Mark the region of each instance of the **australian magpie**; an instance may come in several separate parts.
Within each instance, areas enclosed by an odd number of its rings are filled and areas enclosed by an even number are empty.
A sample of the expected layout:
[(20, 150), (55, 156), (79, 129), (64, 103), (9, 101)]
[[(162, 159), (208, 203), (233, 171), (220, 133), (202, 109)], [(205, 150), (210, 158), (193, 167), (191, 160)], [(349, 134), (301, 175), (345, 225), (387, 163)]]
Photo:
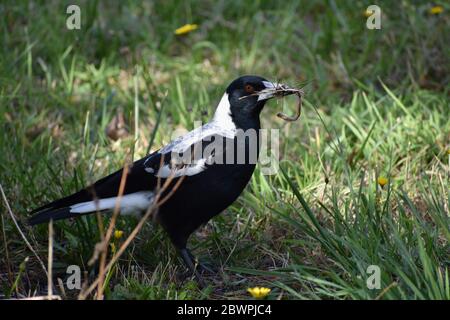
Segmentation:
[[(255, 168), (259, 152), (260, 113), (267, 101), (279, 94), (279, 88), (289, 89), (287, 86), (271, 82), (261, 77), (247, 75), (235, 79), (227, 88), (218, 105), (212, 120), (206, 124), (176, 139), (157, 151), (133, 163), (127, 172), (123, 194), (120, 200), (120, 214), (143, 213), (152, 205), (155, 195), (155, 189), (169, 179), (172, 186), (176, 185), (179, 179), (183, 179), (171, 196), (158, 208), (156, 219), (166, 231), (174, 245), (179, 251), (184, 262), (193, 273), (197, 274), (193, 256), (186, 246), (190, 235), (199, 227), (231, 205), (239, 196), (249, 181)], [(32, 211), (34, 215), (28, 220), (31, 225), (93, 213), (113, 211), (118, 197), (118, 192), (124, 170), (122, 169), (99, 180), (92, 185), (73, 194), (45, 205)], [(282, 95), (293, 93), (287, 90)]]

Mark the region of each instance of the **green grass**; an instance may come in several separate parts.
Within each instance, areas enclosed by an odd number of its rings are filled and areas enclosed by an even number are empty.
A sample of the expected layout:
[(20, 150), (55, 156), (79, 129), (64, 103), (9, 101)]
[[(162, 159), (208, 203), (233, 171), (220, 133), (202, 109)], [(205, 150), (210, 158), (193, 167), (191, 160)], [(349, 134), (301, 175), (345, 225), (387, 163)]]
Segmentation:
[[(164, 232), (157, 225), (147, 224), (114, 268), (106, 289), (106, 299), (223, 299), (249, 298), (246, 288), (258, 284), (272, 288), (270, 299), (450, 299), (449, 153), (450, 140), (449, 103), (449, 47), (447, 39), (450, 7), (445, 3), (442, 15), (429, 15), (430, 3), (395, 3), (381, 1), (382, 30), (366, 30), (363, 12), (370, 2), (318, 1), (247, 1), (192, 1), (119, 2), (83, 1), (7, 1), (0, 5), (0, 95), (0, 182), (15, 215), (24, 222), (28, 211), (43, 203), (68, 194), (122, 166), (129, 153), (136, 159), (168, 142), (168, 136), (178, 130), (192, 130), (195, 121), (207, 121), (227, 84), (238, 75), (252, 73), (294, 85), (305, 83), (306, 99), (301, 119), (289, 124), (274, 116), (282, 108), (293, 108), (294, 99), (268, 103), (262, 115), (263, 127), (280, 129), (280, 172), (266, 177), (258, 167), (247, 189), (235, 203), (191, 238), (191, 246), (200, 258), (221, 268), (219, 274), (208, 278), (209, 287), (202, 290), (186, 275), (181, 263)], [(21, 297), (46, 293), (46, 276), (14, 226), (2, 199), (0, 249), (0, 293), (4, 296)], [(55, 222), (54, 274), (65, 280), (67, 265), (78, 264), (92, 280), (96, 270), (87, 264), (99, 239), (96, 217), (84, 217), (73, 222)], [(119, 110), (123, 110), (130, 135), (116, 143), (108, 138), (104, 129)], [(44, 262), (47, 255), (47, 225), (22, 229)], [(82, 30), (72, 31), (65, 29), (66, 5), (79, 3), (82, 13)], [(380, 266), (382, 288), (370, 290), (366, 285), (368, 265)], [(183, 37), (174, 36), (173, 30), (186, 23), (198, 23), (199, 29)], [(118, 227), (128, 235), (136, 223), (136, 219), (120, 219)], [(376, 183), (379, 176), (389, 177), (389, 184), (382, 188)], [(77, 292), (66, 291), (67, 298), (76, 297)]]

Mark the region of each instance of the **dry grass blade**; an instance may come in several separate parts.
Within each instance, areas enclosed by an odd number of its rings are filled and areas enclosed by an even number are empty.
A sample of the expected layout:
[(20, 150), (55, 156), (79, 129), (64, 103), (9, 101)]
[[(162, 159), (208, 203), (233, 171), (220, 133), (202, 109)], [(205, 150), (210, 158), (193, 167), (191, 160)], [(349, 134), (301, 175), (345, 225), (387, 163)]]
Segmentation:
[(109, 241), (110, 241), (112, 235), (120, 209), (120, 205), (121, 201), (125, 188), (129, 167), (128, 165), (125, 165), (123, 170), (119, 188), (118, 194), (113, 213), (106, 235), (103, 240), (101, 246), (100, 268), (99, 271), (99, 283), (97, 291), (97, 299), (103, 299), (103, 287), (104, 289), (103, 283), (106, 272), (105, 271), (106, 257), (107, 257)]
[(0, 190), (8, 212), (10, 215), (19, 233), (23, 239), (27, 246), (37, 259), (45, 273), (47, 276), (47, 271), (43, 262), (39, 256), (33, 248), (28, 240), (20, 228), (18, 223), (12, 211), (3, 189), (2, 185), (0, 183)]
[(53, 219), (50, 219), (49, 224), (49, 230), (48, 239), (49, 237), (48, 244), (48, 272), (47, 276), (48, 280), (48, 298), (50, 301), (52, 296), (53, 298), (53, 283), (52, 279), (53, 259), (53, 232), (54, 234), (53, 227)]
[(54, 295), (48, 296), (50, 295), (47, 295), (43, 296), (37, 296), (20, 299), (16, 299), (19, 300), (62, 300), (60, 296), (58, 295)]
[[(154, 200), (153, 204), (149, 207), (144, 215), (139, 222), (108, 263), (103, 270), (103, 278), (100, 274), (89, 287), (82, 290), (78, 297), (81, 301), (82, 300), (86, 299), (89, 294), (97, 287), (102, 286), (101, 292), (103, 292), (103, 280), (104, 276), (113, 266), (124, 252), (131, 242), (142, 228), (150, 216), (155, 213), (159, 206), (163, 203), (168, 200), (169, 197), (173, 195), (175, 191), (179, 188), (183, 180), (183, 177), (178, 180), (170, 192), (160, 201), (158, 200), (161, 196), (166, 190), (170, 185), (173, 180), (174, 176), (174, 171), (166, 180), (161, 188), (159, 188), (160, 184), (158, 177), (158, 184), (157, 193)], [(104, 243), (108, 244), (106, 236)], [(99, 298), (98, 293), (96, 298)]]
[(3, 216), (4, 215), (0, 215), (2, 226), (2, 233), (3, 241), (5, 249), (5, 256), (7, 271), (8, 275), (8, 279), (11, 284), (13, 283), (13, 273), (11, 267), (10, 259), (9, 254), (7, 239), (6, 240), (5, 222)]
[(398, 283), (394, 281), (395, 282), (393, 282), (385, 288), (383, 290), (375, 299), (375, 300), (379, 300), (391, 289), (397, 286), (398, 284)]
[(170, 192), (160, 201), (157, 204), (158, 207), (162, 205), (168, 200), (170, 199), (170, 198), (176, 191), (184, 180), (186, 176), (182, 176), (176, 183)]

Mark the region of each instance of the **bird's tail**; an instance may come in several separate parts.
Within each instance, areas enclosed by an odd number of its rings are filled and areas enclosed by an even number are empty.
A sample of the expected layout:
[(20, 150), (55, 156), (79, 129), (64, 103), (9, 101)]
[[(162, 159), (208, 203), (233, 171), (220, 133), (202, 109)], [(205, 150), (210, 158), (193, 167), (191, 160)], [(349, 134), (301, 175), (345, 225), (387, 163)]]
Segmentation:
[(74, 213), (70, 211), (70, 207), (64, 207), (62, 208), (48, 209), (44, 211), (40, 212), (37, 213), (28, 219), (28, 224), (30, 225), (34, 225), (48, 222), (52, 219), (53, 221), (77, 216), (81, 216), (80, 215), (79, 213)]

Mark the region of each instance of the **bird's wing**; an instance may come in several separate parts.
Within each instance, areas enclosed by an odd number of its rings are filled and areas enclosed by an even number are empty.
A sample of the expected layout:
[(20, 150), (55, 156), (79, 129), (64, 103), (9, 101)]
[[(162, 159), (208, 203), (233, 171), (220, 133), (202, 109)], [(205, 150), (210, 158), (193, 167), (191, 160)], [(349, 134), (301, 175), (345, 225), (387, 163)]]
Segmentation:
[(188, 149), (192, 145), (198, 143), (202, 141), (206, 142), (209, 141), (211, 136), (221, 136), (229, 139), (233, 139), (237, 131), (225, 128), (215, 122), (210, 122), (197, 128), (182, 136), (174, 140), (161, 149), (159, 153), (165, 154), (169, 152), (183, 152)]
[(225, 158), (226, 150), (230, 145), (231, 139), (218, 134), (211, 134), (201, 138), (200, 140), (192, 141), (188, 144), (181, 142), (183, 149), (179, 148), (165, 149), (165, 153), (160, 152), (160, 160), (157, 164), (155, 161), (144, 161), (144, 170), (155, 175), (155, 177), (163, 179), (184, 177), (186, 184), (190, 179), (190, 177), (197, 176), (206, 171), (208, 167), (216, 163), (218, 164), (225, 163)]
[[(201, 175), (219, 154), (223, 155), (226, 137), (219, 134), (212, 128), (208, 128), (199, 134), (194, 131), (174, 141), (165, 147), (133, 163), (128, 172), (121, 202), (121, 209), (142, 210), (150, 204), (159, 178), (162, 182), (169, 177), (173, 178), (175, 183), (178, 178), (185, 176), (183, 183), (187, 183), (191, 177)], [(114, 208), (124, 170), (121, 169), (99, 180), (90, 186), (68, 196), (45, 205), (30, 212), (38, 213), (29, 220), (31, 224), (45, 222), (51, 219), (55, 220), (70, 217), (75, 215), (110, 209)], [(53, 214), (58, 211), (58, 215)]]

